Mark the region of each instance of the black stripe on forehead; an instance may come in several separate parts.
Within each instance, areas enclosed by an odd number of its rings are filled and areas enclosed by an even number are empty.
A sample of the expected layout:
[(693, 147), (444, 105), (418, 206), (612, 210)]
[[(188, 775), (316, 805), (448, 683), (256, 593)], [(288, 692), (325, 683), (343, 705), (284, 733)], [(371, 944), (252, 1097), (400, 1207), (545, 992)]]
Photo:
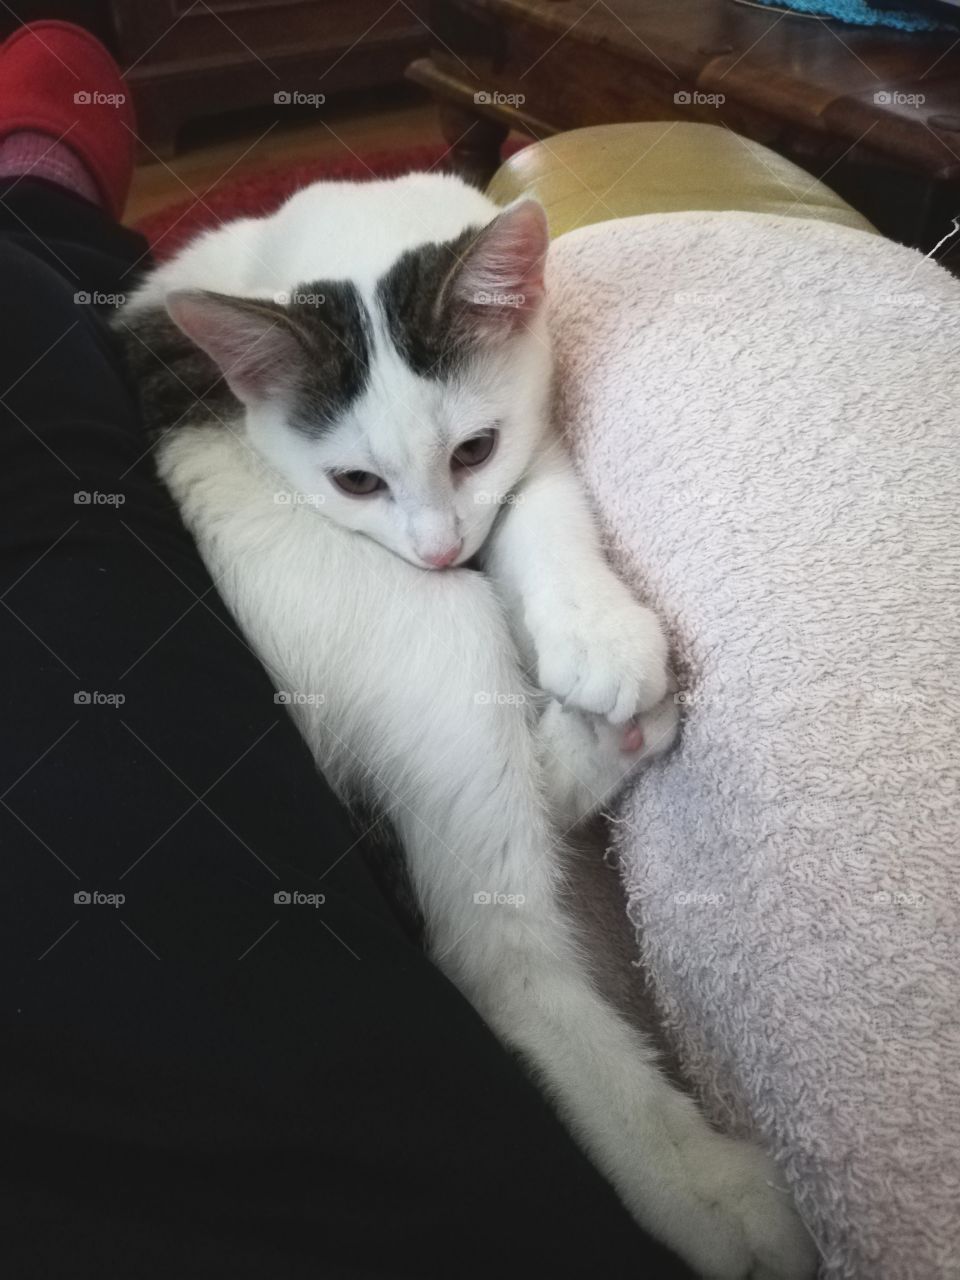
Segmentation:
[(392, 342), (407, 364), (419, 375), (440, 378), (449, 376), (466, 350), (458, 325), (455, 304), (443, 287), (458, 268), (482, 228), (470, 227), (455, 239), (440, 243), (433, 242), (406, 251), (377, 284), (377, 299), (385, 317)]
[(321, 436), (363, 392), (369, 381), (372, 345), (371, 319), (356, 287), (347, 281), (319, 281), (299, 286), (289, 294), (288, 311), (304, 341), (305, 355), (304, 371), (291, 416), (291, 425), (310, 436)]

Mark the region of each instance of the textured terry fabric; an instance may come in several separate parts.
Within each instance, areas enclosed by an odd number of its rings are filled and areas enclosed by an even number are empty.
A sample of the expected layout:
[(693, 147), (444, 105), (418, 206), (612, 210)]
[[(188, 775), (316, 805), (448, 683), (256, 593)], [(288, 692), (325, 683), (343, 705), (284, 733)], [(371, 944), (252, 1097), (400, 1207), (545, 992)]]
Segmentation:
[(845, 227), (749, 214), (693, 213), (647, 216), (584, 228), (557, 241), (551, 254), (551, 294), (560, 368), (559, 406), (619, 568), (669, 621), (686, 718), (682, 746), (643, 777), (622, 808), (615, 831), (642, 957), (675, 1050), (715, 1121), (727, 1129), (758, 1134), (779, 1157), (822, 1249), (830, 1280), (932, 1280), (960, 1274), (960, 823), (958, 816), (960, 653), (960, 283), (915, 252)]

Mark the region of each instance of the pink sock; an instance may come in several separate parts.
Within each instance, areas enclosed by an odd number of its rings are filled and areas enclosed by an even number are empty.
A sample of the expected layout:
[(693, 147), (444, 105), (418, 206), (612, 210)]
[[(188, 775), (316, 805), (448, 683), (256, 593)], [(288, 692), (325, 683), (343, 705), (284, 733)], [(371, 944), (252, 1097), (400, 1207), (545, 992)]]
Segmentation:
[(29, 176), (43, 178), (69, 190), (98, 205), (103, 203), (96, 183), (79, 157), (66, 143), (41, 132), (30, 130), (18, 130), (0, 141), (0, 178), (21, 178)]

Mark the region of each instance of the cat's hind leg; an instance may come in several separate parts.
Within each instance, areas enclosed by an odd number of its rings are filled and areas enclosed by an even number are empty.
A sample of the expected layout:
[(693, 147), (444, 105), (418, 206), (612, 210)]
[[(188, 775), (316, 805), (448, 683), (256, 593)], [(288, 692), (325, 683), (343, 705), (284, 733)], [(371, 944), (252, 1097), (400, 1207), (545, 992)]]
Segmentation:
[[(722, 1280), (803, 1280), (813, 1274), (815, 1252), (770, 1159), (756, 1147), (711, 1131), (691, 1100), (677, 1091), (659, 1071), (649, 1045), (598, 995), (561, 902), (560, 852), (549, 796), (544, 797), (537, 727), (497, 599), (478, 575), (460, 574), (444, 583), (431, 579), (447, 595), (442, 613), (427, 611), (420, 596), (420, 619), (445, 638), (417, 663), (417, 675), (405, 666), (408, 698), (431, 709), (426, 728), (409, 746), (406, 773), (423, 781), (421, 792), (392, 807), (425, 913), (431, 954), (505, 1043), (520, 1051), (572, 1131), (642, 1225), (663, 1240), (704, 1275)], [(657, 727), (667, 742), (676, 730), (676, 706), (671, 697), (662, 712), (662, 724), (648, 726), (655, 750)], [(600, 768), (584, 741), (584, 755), (595, 771), (590, 780), (600, 787), (609, 781), (609, 760)], [(556, 710), (547, 724), (556, 730), (565, 713)], [(588, 788), (581, 805), (595, 807)]]
[(540, 718), (537, 731), (542, 780), (551, 817), (558, 832), (567, 832), (612, 801), (638, 770), (669, 750), (676, 740), (679, 722), (678, 707), (671, 693), (652, 709), (625, 726), (613, 726), (606, 719), (563, 706), (556, 700), (549, 700)]

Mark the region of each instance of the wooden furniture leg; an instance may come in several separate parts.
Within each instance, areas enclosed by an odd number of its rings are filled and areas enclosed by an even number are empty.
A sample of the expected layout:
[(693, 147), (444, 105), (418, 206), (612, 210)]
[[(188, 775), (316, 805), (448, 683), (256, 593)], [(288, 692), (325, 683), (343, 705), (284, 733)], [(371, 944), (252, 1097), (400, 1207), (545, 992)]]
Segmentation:
[(484, 189), (500, 163), (500, 150), (509, 130), (507, 124), (457, 104), (442, 101), (439, 105), (440, 124), (443, 137), (450, 147), (451, 168), (468, 181)]

